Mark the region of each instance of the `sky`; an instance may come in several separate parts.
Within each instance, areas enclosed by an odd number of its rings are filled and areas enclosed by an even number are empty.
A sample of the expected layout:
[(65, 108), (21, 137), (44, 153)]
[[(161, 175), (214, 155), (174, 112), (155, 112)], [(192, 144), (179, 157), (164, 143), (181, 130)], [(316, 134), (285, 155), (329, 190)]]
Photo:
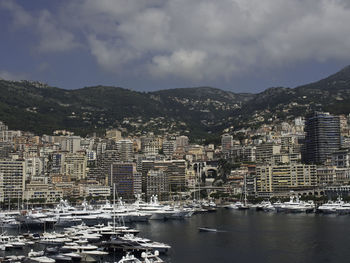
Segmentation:
[(294, 87), (324, 78), (350, 64), (350, 1), (346, 0), (206, 0), (55, 0), (0, 0), (0, 78), (12, 80), (27, 79), (41, 81), (60, 88), (73, 89), (96, 85), (111, 85), (141, 91), (147, 91), (172, 88), (210, 86), (235, 92), (259, 92), (271, 87), (281, 86)]

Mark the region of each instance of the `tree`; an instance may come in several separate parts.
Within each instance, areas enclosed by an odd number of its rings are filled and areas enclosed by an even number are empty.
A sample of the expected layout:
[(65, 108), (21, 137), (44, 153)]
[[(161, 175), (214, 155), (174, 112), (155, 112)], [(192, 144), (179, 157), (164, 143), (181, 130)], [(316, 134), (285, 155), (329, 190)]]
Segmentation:
[(225, 183), (227, 179), (228, 174), (229, 176), (230, 174), (232, 169), (234, 169), (240, 167), (240, 164), (236, 163), (232, 163), (225, 159), (220, 159), (218, 163), (219, 178), (220, 177)]

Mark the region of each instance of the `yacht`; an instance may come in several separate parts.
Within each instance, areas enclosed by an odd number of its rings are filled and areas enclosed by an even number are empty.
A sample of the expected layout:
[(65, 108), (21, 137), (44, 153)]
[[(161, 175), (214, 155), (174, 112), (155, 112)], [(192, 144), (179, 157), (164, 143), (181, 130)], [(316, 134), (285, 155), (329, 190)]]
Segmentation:
[(303, 202), (305, 201), (300, 201), (298, 196), (294, 197), (295, 196), (291, 196), (289, 201), (283, 203), (278, 207), (274, 207), (276, 208), (278, 212), (297, 213), (309, 212), (313, 212), (315, 208), (315, 205), (313, 201)]
[(144, 263), (164, 263), (164, 261), (160, 258), (159, 257), (159, 253), (156, 249), (156, 251), (153, 252), (155, 253), (147, 252), (143, 252), (141, 255), (141, 256), (144, 260)]
[(66, 255), (60, 254), (56, 254), (58, 255), (51, 255), (50, 258), (54, 260), (56, 261), (54, 262), (61, 263), (65, 263), (72, 262), (72, 258)]
[(310, 213), (314, 211), (315, 209), (315, 205), (313, 201), (311, 200), (306, 202), (303, 201), (299, 201), (299, 203), (290, 207), (289, 210), (290, 212), (295, 213), (304, 213), (302, 212)]
[(336, 208), (336, 212), (341, 215), (345, 214), (349, 214), (350, 212), (350, 203), (348, 203), (344, 202), (341, 206)]
[(119, 263), (143, 263), (133, 255), (128, 253), (126, 255), (122, 257), (122, 259), (117, 262)]
[(144, 213), (135, 211), (134, 212), (130, 212), (129, 214), (131, 217), (131, 221), (134, 222), (147, 222), (149, 220), (152, 215), (153, 214), (148, 213)]
[(43, 233), (43, 234), (38, 242), (39, 243), (45, 245), (51, 245), (55, 246), (58, 245), (62, 245), (67, 242), (71, 242), (72, 241), (71, 239), (66, 237), (66, 235), (58, 234), (54, 232), (52, 233)]
[(42, 228), (45, 223), (44, 219), (45, 219), (49, 216), (45, 213), (39, 212), (40, 211), (31, 210), (28, 214), (23, 217), (22, 220), (23, 224), (27, 226), (27, 227), (34, 228), (38, 227)]
[[(102, 257), (107, 255), (110, 253), (103, 251), (99, 250), (97, 246), (89, 245), (81, 245), (79, 246), (75, 246), (72, 252), (75, 253), (79, 254), (81, 257), (81, 261), (84, 262), (93, 262), (100, 261)], [(66, 255), (67, 257), (67, 253), (62, 255)]]
[(16, 218), (10, 217), (8, 218), (4, 218), (2, 221), (2, 227), (5, 228), (19, 228), (20, 226), (20, 222), (15, 219)]
[(334, 202), (332, 201), (331, 200), (324, 204), (318, 207), (317, 210), (318, 212), (326, 214), (330, 214), (337, 213), (337, 209), (341, 207), (344, 203), (340, 197)]
[(25, 247), (26, 243), (26, 242), (22, 237), (18, 236), (14, 237), (13, 237), (9, 240), (11, 245), (12, 245), (12, 248), (23, 249)]
[(74, 242), (67, 242), (61, 247), (61, 251), (74, 251), (79, 252), (83, 250), (85, 251), (96, 250), (98, 249), (98, 247), (94, 245), (87, 244), (83, 245), (79, 245), (78, 243)]
[(239, 209), (245, 205), (241, 202), (239, 200), (238, 202), (232, 203), (230, 204), (225, 206), (225, 208), (230, 209)]
[(209, 200), (211, 201), (203, 201), (202, 203), (202, 207), (208, 211), (209, 212), (213, 212), (217, 211), (217, 206), (213, 200)]
[(139, 200), (136, 201), (133, 206), (140, 212), (145, 213), (151, 214), (150, 218), (148, 219), (153, 220), (163, 220), (167, 218), (169, 218), (177, 211), (175, 211), (169, 206), (165, 206), (161, 205), (158, 201), (157, 195), (152, 195), (151, 198), (150, 203), (146, 203)]
[(58, 217), (55, 224), (56, 227), (67, 227), (77, 225), (82, 223), (82, 219), (81, 218), (77, 218), (73, 216), (60, 216), (62, 217)]
[(25, 241), (19, 237), (15, 237), (15, 236), (1, 234), (0, 237), (1, 250), (18, 249), (22, 249), (25, 245)]
[(21, 255), (8, 255), (10, 256), (5, 256), (4, 261), (3, 259), (2, 257), (1, 260), (3, 260), (2, 262), (23, 262), (26, 258), (25, 256)]
[(282, 206), (282, 202), (279, 200), (277, 201), (272, 204), (275, 209), (275, 211), (280, 212)]
[(272, 205), (270, 201), (267, 201), (262, 208), (263, 211), (266, 212), (274, 212), (276, 209), (273, 204)]
[(269, 201), (263, 201), (255, 205), (256, 212), (257, 211), (263, 211), (264, 209), (264, 207), (268, 206), (266, 205), (271, 205), (271, 202)]
[(55, 260), (48, 257), (44, 256), (44, 251), (38, 251), (38, 252), (31, 250), (28, 254), (28, 258), (30, 261), (31, 262), (49, 263), (53, 263), (56, 262)]
[(145, 238), (137, 237), (131, 234), (125, 234), (124, 236), (114, 237), (111, 239), (111, 243), (117, 245), (122, 246), (126, 245), (127, 246), (134, 247), (140, 250), (157, 250), (163, 253), (166, 253), (171, 247), (168, 245), (164, 243), (159, 242), (155, 242)]
[(294, 206), (298, 205), (298, 202), (295, 202), (294, 197), (295, 196), (290, 196), (290, 200), (282, 203), (277, 207), (276, 208), (277, 212), (289, 212), (290, 208)]

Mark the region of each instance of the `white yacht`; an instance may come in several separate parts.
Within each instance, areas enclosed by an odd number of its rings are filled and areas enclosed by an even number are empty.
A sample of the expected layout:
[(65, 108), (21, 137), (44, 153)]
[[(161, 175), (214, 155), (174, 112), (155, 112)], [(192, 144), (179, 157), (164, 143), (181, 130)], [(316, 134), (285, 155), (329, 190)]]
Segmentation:
[(163, 220), (172, 217), (170, 216), (174, 214), (178, 211), (174, 211), (170, 206), (165, 206), (160, 204), (156, 195), (152, 195), (151, 198), (150, 203), (146, 203), (139, 200), (136, 201), (133, 205), (139, 212), (151, 214), (151, 217), (148, 219), (155, 220)]
[(0, 237), (1, 250), (6, 250), (18, 248), (22, 249), (25, 245), (26, 244), (24, 240), (18, 236), (7, 235), (1, 234)]
[(282, 205), (282, 202), (279, 200), (277, 201), (272, 204), (275, 209), (275, 211), (280, 212), (280, 209)]
[(57, 218), (55, 225), (57, 227), (67, 227), (81, 224), (83, 219), (72, 216), (61, 216)]
[(144, 263), (164, 263), (164, 261), (160, 258), (159, 257), (159, 253), (156, 249), (156, 251), (153, 252), (155, 253), (147, 252), (143, 252), (141, 255), (141, 256), (144, 260)]
[(242, 210), (246, 208), (246, 206), (244, 205), (245, 204), (239, 201), (235, 202), (228, 205), (224, 207), (228, 209)]
[(335, 202), (331, 201), (331, 200), (324, 204), (318, 207), (317, 210), (318, 211), (325, 214), (331, 214), (336, 213), (338, 208), (342, 207), (343, 203), (344, 204), (343, 200), (339, 197)]
[(45, 232), (40, 238), (39, 243), (45, 245), (61, 245), (67, 242), (71, 242), (72, 241), (71, 239), (66, 237), (66, 235), (55, 233), (56, 232), (51, 233), (47, 233)]
[(44, 219), (48, 218), (48, 215), (45, 213), (40, 212), (42, 211), (30, 210), (23, 218), (23, 223), (28, 227), (41, 227), (43, 226), (45, 222)]
[(19, 228), (20, 226), (20, 222), (15, 219), (16, 218), (10, 217), (8, 218), (6, 218), (2, 219), (2, 227), (5, 228)]
[(271, 204), (270, 201), (263, 201), (257, 204), (252, 206), (252, 208), (254, 208), (258, 211), (263, 211), (263, 209), (266, 205)]
[(262, 210), (265, 212), (274, 212), (276, 209), (273, 204), (272, 205), (270, 201), (268, 201), (262, 206)]
[(53, 263), (57, 262), (55, 260), (45, 256), (42, 256), (38, 257), (32, 257), (28, 258), (32, 261), (30, 262), (48, 263)]
[(172, 247), (164, 243), (152, 241), (146, 238), (137, 237), (131, 234), (124, 234), (126, 235), (122, 236), (112, 239), (112, 243), (119, 244), (129, 244), (134, 246), (138, 246), (140, 249), (149, 250), (157, 250), (160, 252), (165, 253)]
[(143, 263), (133, 255), (128, 253), (126, 255), (122, 257), (123, 258), (119, 260), (118, 263)]
[[(91, 245), (87, 244), (88, 245), (82, 245), (70, 246), (70, 250), (74, 253), (79, 254), (81, 257), (81, 261), (84, 262), (93, 262), (100, 261), (102, 257), (108, 255), (109, 253), (104, 251), (98, 250), (98, 247), (96, 246)], [(62, 254), (67, 256), (69, 255), (67, 254)]]
[(278, 212), (297, 213), (309, 212), (313, 212), (315, 208), (315, 205), (313, 201), (303, 202), (305, 201), (300, 201), (298, 196), (294, 197), (295, 196), (291, 196), (290, 199), (290, 201), (282, 203), (279, 207), (276, 208)]
[(349, 214), (350, 212), (350, 203), (348, 203), (344, 202), (341, 206), (336, 208), (336, 212), (339, 214), (343, 215), (344, 214)]
[(30, 261), (31, 262), (49, 263), (53, 263), (56, 262), (55, 260), (48, 257), (44, 256), (44, 251), (40, 251), (36, 252), (32, 250), (28, 253), (28, 258)]
[(309, 213), (314, 211), (315, 209), (315, 205), (313, 201), (311, 200), (306, 202), (303, 201), (299, 201), (299, 203), (290, 207), (289, 210), (289, 212), (296, 213), (302, 213), (304, 212)]

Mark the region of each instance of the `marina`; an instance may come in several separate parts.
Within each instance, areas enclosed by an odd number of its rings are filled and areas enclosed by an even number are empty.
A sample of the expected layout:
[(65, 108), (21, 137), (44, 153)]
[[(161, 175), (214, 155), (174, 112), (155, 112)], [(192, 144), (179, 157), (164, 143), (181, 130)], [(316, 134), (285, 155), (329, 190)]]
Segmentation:
[[(289, 233), (288, 228), (300, 227), (301, 221), (305, 221), (306, 226), (319, 222), (329, 224), (329, 228), (334, 224), (349, 224), (348, 209), (349, 204), (339, 198), (335, 201), (330, 201), (316, 208), (315, 204), (311, 201), (302, 201), (297, 197), (291, 197), (289, 201), (282, 202), (278, 201), (273, 203), (266, 201), (253, 205), (246, 202), (241, 210), (241, 201), (219, 206), (210, 201), (194, 202), (179, 206), (160, 204), (155, 195), (149, 203), (138, 201), (132, 204), (124, 204), (121, 200), (115, 205), (106, 202), (97, 209), (84, 204), (78, 207), (70, 206), (68, 202), (63, 200), (53, 209), (31, 210), (26, 213), (2, 212), (1, 216), (2, 226), (2, 233), (0, 237), (0, 247), (2, 262), (159, 262), (187, 262), (183, 255), (196, 251), (199, 244), (205, 246), (207, 241), (219, 243), (210, 245), (221, 251), (222, 262), (230, 262), (228, 256), (232, 248), (227, 248), (234, 244), (239, 247), (242, 243), (234, 243), (235, 235), (241, 235), (243, 241), (254, 244), (266, 238), (260, 235), (267, 234), (266, 239), (272, 233)], [(128, 217), (129, 213), (136, 217), (141, 216), (148, 219), (134, 220), (130, 217), (125, 223), (124, 216)], [(199, 262), (214, 262), (208, 260), (212, 257), (208, 255)], [(265, 245), (260, 244), (261, 253), (270, 252), (263, 249)], [(273, 236), (274, 240), (281, 238), (285, 242), (284, 237)], [(281, 229), (284, 219), (286, 229)], [(283, 253), (289, 253), (288, 246)], [(256, 232), (256, 236), (252, 236), (251, 231)], [(245, 253), (244, 248), (237, 253)], [(255, 239), (248, 242), (247, 237)], [(205, 235), (205, 231), (213, 234)], [(336, 242), (332, 239), (326, 242)], [(294, 242), (296, 237), (291, 237)], [(224, 246), (219, 248), (220, 244)]]
[[(115, 258), (119, 258), (121, 262), (165, 262), (158, 256), (166, 254), (172, 247), (165, 243), (153, 241), (147, 238), (137, 236), (140, 231), (125, 224), (153, 221), (178, 220), (189, 218), (196, 212), (213, 211), (215, 204), (194, 205), (189, 207), (160, 204), (156, 196), (152, 196), (150, 202), (146, 203), (138, 199), (133, 204), (124, 204), (120, 198), (118, 202), (112, 204), (107, 200), (103, 205), (92, 207), (84, 201), (80, 207), (71, 206), (67, 200), (60, 200), (56, 207), (51, 209), (36, 209), (16, 211), (4, 211), (0, 213), (2, 233), (0, 237), (0, 248), (3, 253), (2, 262), (104, 262), (113, 255), (113, 262), (118, 262)], [(208, 205), (208, 209), (202, 208)]]

